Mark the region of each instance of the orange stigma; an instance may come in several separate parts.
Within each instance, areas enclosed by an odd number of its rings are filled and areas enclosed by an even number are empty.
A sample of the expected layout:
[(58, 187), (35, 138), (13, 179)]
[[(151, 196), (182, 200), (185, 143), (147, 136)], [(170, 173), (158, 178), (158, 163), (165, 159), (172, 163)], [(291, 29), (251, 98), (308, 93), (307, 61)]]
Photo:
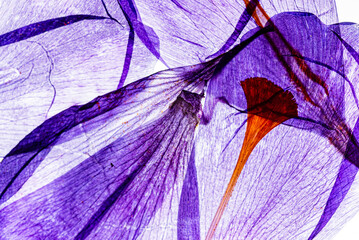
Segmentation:
[(209, 240), (213, 238), (216, 228), (220, 220), (232, 194), (234, 188), (244, 166), (253, 150), (260, 140), (273, 129), (280, 124), (289, 119), (298, 116), (297, 109), (297, 105), (291, 93), (281, 88), (268, 80), (264, 78), (249, 78), (242, 82), (241, 83), (247, 102), (248, 120), (244, 139), (237, 163), (233, 173), (210, 227), (205, 240)]

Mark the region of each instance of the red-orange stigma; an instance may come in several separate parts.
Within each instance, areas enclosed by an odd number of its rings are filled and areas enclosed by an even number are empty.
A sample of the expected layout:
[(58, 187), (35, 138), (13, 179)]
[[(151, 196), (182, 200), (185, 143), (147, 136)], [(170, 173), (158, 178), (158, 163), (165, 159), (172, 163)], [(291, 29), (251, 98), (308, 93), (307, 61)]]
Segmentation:
[(206, 238), (208, 240), (213, 238), (216, 228), (228, 203), (234, 188), (243, 168), (251, 153), (260, 140), (273, 129), (284, 121), (297, 116), (297, 105), (291, 93), (281, 88), (268, 80), (264, 78), (249, 78), (242, 82), (241, 83), (243, 89), (247, 100), (248, 118), (245, 136), (237, 163), (226, 190), (222, 198), (221, 202), (213, 219)]

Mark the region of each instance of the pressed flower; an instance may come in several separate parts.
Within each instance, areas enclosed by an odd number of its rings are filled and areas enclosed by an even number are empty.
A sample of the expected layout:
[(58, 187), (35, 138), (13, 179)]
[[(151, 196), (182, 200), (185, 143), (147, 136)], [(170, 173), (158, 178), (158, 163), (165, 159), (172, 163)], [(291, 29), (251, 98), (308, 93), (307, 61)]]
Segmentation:
[[(28, 19), (13, 20), (0, 37), (4, 66), (1, 89), (1, 107), (4, 117), (2, 131), (12, 136), (5, 139), (1, 151), (5, 158), (0, 164), (0, 200), (1, 236), (6, 239), (205, 239), (328, 239), (338, 228), (347, 217), (342, 207), (346, 201), (354, 201), (350, 194), (359, 164), (357, 134), (358, 103), (356, 95), (356, 74), (359, 58), (356, 49), (356, 25), (331, 24), (337, 22), (334, 1), (285, 1), (252, 1), (243, 2), (171, 1), (166, 2), (118, 1), (64, 2), (53, 12), (51, 2), (44, 5), (41, 14), (28, 13)], [(153, 74), (156, 61), (171, 69)], [(357, 211), (358, 204), (352, 203), (350, 211)], [(27, 12), (21, 8), (12, 8), (19, 14)], [(29, 1), (20, 1), (18, 6), (25, 6)], [(36, 12), (40, 6), (28, 5)], [(34, 100), (29, 104), (26, 98)]]

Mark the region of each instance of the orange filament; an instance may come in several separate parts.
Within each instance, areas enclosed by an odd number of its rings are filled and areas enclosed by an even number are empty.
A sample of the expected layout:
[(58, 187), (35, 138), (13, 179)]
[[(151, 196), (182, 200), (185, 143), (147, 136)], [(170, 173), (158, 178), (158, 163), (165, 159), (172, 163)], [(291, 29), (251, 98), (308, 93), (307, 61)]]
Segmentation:
[(273, 129), (284, 121), (297, 116), (297, 105), (295, 102), (291, 93), (285, 91), (265, 78), (249, 78), (242, 82), (241, 83), (243, 89), (247, 100), (248, 118), (245, 136), (237, 163), (226, 190), (223, 196), (206, 237), (206, 240), (212, 239), (218, 224), (229, 201), (240, 174), (251, 153), (260, 140)]

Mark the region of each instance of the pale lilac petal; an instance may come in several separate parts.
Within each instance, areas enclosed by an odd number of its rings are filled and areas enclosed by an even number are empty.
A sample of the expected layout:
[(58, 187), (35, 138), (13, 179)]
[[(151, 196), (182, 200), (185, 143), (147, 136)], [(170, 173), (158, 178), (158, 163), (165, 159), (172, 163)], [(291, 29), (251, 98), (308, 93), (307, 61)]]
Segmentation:
[[(0, 135), (3, 140), (0, 144), (0, 156), (3, 157), (22, 138), (47, 118), (75, 104), (84, 104), (99, 95), (112, 91), (118, 86), (123, 69), (124, 53), (127, 46), (128, 30), (111, 19), (101, 20), (93, 20), (85, 20), (34, 36), (28, 39), (1, 47), (1, 82), (0, 89), (1, 93), (0, 106), (2, 113), (0, 128)], [(135, 40), (132, 64), (126, 78), (128, 83), (153, 73), (156, 60), (139, 40)], [(11, 131), (11, 136), (7, 135)]]
[(0, 14), (5, 21), (3, 23), (0, 27), (0, 34), (3, 34), (27, 25), (51, 19), (73, 15), (79, 15), (79, 14), (100, 16), (104, 17), (108, 17), (105, 7), (107, 5), (109, 7), (114, 5), (112, 0), (108, 1), (95, 0), (85, 1), (78, 0), (62, 1), (58, 1), (54, 0), (46, 1), (16, 0), (9, 0), (1, 3), (0, 10)]
[[(329, 196), (321, 217), (318, 223), (308, 239), (314, 239), (319, 233), (327, 224), (335, 213), (346, 196), (352, 185), (355, 179), (358, 170), (357, 166), (356, 166), (346, 159), (344, 159), (340, 167), (337, 175), (336, 180)], [(347, 147), (346, 155), (354, 155), (349, 157), (352, 158), (359, 159), (357, 148), (351, 141)], [(354, 139), (359, 139), (358, 132), (359, 122), (355, 125), (353, 132)]]
[[(267, 135), (255, 149), (249, 159), (240, 177), (216, 232), (215, 239), (230, 239), (234, 238), (245, 239), (307, 239), (314, 228), (321, 214), (321, 208), (325, 205), (338, 170), (342, 155), (337, 152), (335, 148), (329, 145), (326, 139), (312, 133), (285, 126), (280, 126)], [(201, 235), (203, 239), (207, 233), (208, 229), (236, 163), (242, 143), (245, 129), (239, 131), (238, 137), (234, 139), (224, 152), (221, 151), (239, 126), (247, 118), (244, 114), (226, 118), (216, 114), (208, 125), (200, 130), (199, 135), (203, 137), (197, 142), (198, 146), (196, 150), (197, 160), (198, 178), (200, 193)], [(235, 114), (234, 110), (219, 103), (216, 108), (222, 113)], [(222, 123), (222, 127), (219, 131), (212, 130), (216, 124)], [(225, 139), (221, 144), (217, 144), (220, 137)], [(309, 140), (312, 144), (306, 144)], [(205, 146), (213, 146), (206, 149)]]
[[(160, 42), (160, 52), (161, 56), (168, 65), (172, 67), (197, 63), (199, 61), (204, 61), (209, 56), (216, 53), (230, 41), (237, 39), (233, 34), (241, 28), (241, 17), (245, 11), (245, 6), (244, 1), (210, 1), (206, 0), (196, 1), (183, 0), (177, 1), (150, 1), (136, 0), (134, 3), (136, 7), (136, 13), (141, 17), (142, 23), (152, 28), (158, 37)], [(336, 23), (337, 21), (335, 2), (330, 0), (316, 1), (274, 1), (268, 0), (266, 1), (258, 1), (266, 11), (270, 18), (279, 12), (292, 11), (310, 12), (320, 17), (326, 23)], [(256, 26), (252, 19), (243, 31), (241, 35)], [(319, 8), (318, 5), (323, 6)]]

